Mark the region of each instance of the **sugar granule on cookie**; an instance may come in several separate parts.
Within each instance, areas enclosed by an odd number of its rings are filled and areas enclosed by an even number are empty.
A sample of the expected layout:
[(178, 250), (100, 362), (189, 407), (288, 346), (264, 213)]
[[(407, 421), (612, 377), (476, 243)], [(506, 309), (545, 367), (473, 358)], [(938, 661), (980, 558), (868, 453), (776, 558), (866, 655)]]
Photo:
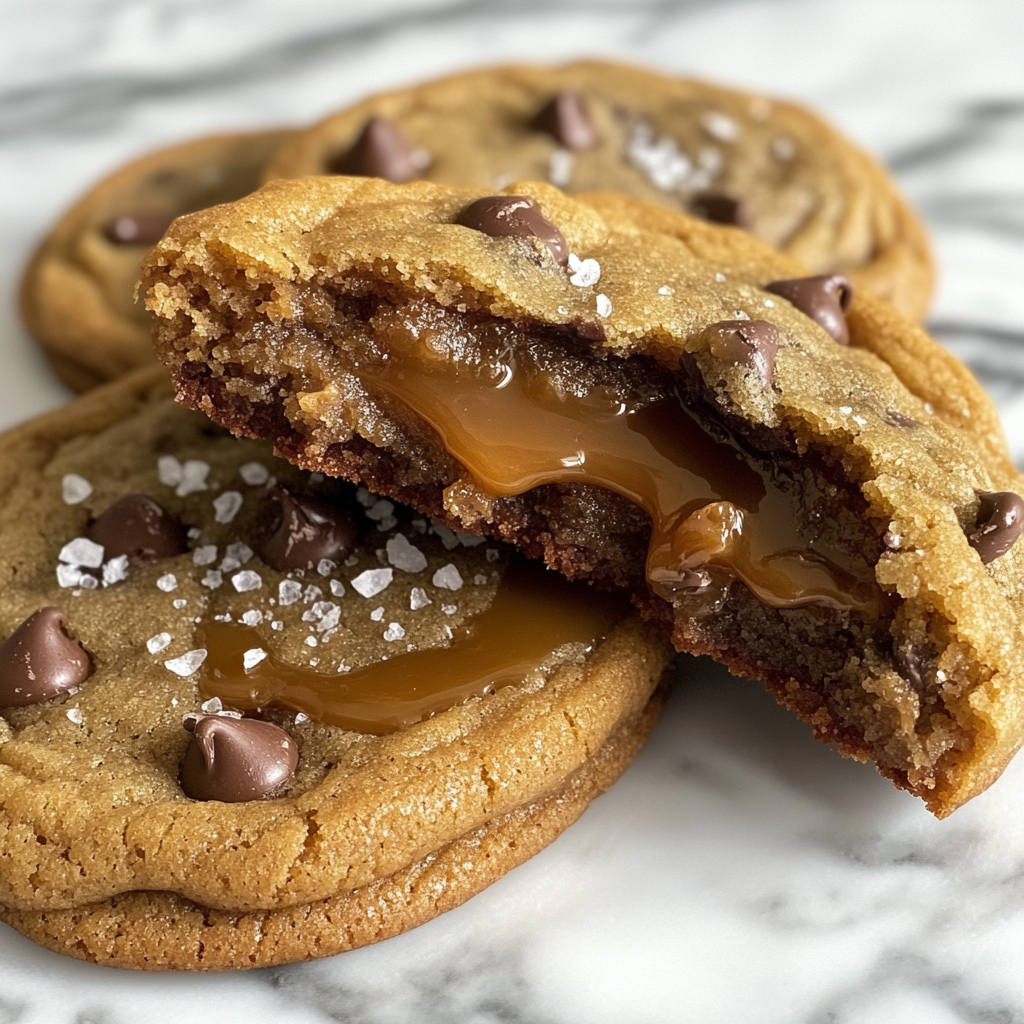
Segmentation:
[(268, 438), (297, 465), (362, 482), (461, 531), (501, 537), (573, 577), (630, 590), (651, 618), (669, 626), (678, 649), (713, 655), (740, 673), (763, 680), (777, 698), (848, 755), (868, 760), (943, 816), (992, 783), (1024, 738), (1019, 622), (1024, 549), (1009, 542), (1018, 522), (1012, 499), (1024, 485), (1009, 461), (994, 410), (964, 369), (915, 327), (840, 275), (811, 275), (746, 235), (620, 197), (597, 194), (574, 199), (545, 184), (520, 182), (501, 195), (430, 184), (313, 178), (271, 183), (241, 202), (182, 219), (148, 258), (146, 283), (161, 355), (172, 369), (179, 398), (239, 434)]

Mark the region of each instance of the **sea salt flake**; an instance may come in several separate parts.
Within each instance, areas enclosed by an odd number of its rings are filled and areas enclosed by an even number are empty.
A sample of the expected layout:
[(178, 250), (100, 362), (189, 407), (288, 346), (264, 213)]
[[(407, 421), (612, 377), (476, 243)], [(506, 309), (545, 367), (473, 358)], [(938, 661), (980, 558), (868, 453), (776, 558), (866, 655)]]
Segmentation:
[(179, 598), (173, 601), (173, 608), (178, 609), (184, 608), (187, 604), (187, 600)]
[(261, 588), (263, 583), (262, 578), (255, 572), (251, 570), (243, 570), (231, 577), (231, 581), (236, 591), (240, 593), (255, 590)]
[(382, 621), (385, 613), (385, 610), (383, 606), (379, 606), (370, 613), (370, 617), (372, 621)]
[(217, 557), (217, 545), (206, 545), (196, 548), (193, 552), (193, 563), (198, 566), (209, 565), (216, 561)]
[(170, 634), (166, 632), (161, 632), (151, 637), (147, 642), (147, 648), (150, 654), (154, 654), (159, 652), (166, 648), (171, 643), (172, 639)]
[(450, 616), (455, 614), (458, 610), (458, 604), (446, 604), (442, 606), (442, 610), (445, 615)]
[(427, 530), (427, 524), (426, 520), (419, 518), (411, 520), (411, 525), (415, 532), (422, 534), (425, 534)]
[[(191, 675), (200, 668), (208, 653), (206, 649), (197, 649), (185, 653), (177, 658), (168, 660), (164, 662), (165, 667), (181, 677), (186, 677)], [(206, 710), (205, 703), (202, 710)]]
[(563, 149), (556, 149), (551, 155), (549, 163), (549, 182), (559, 188), (564, 188), (570, 183), (575, 160), (574, 156), (570, 151)]
[(735, 142), (740, 133), (739, 125), (731, 118), (721, 112), (713, 111), (707, 111), (700, 119), (703, 127), (712, 137), (722, 142)]
[(78, 585), (87, 590), (97, 589), (99, 586), (99, 580), (94, 576), (90, 574), (82, 574)]
[(476, 574), (473, 578), (473, 584), (478, 586), (487, 584), (487, 577), (482, 574)]
[(312, 648), (317, 646), (318, 642), (316, 638), (312, 636), (306, 636), (305, 641), (306, 645)]
[(177, 580), (175, 575), (169, 573), (163, 575), (157, 579), (156, 585), (162, 592), (171, 592), (177, 588)]
[(867, 425), (867, 419), (863, 417), (858, 415), (854, 415), (853, 418), (854, 422), (861, 426)]
[(714, 276), (715, 281), (719, 283), (724, 283), (726, 280), (726, 275), (720, 272), (716, 272)]
[(688, 183), (693, 173), (693, 166), (689, 158), (681, 152), (676, 141), (666, 135), (656, 139), (653, 126), (640, 120), (633, 128), (627, 146), (627, 157), (632, 165), (643, 172), (656, 187), (664, 191), (674, 190)]
[(393, 503), (385, 499), (379, 499), (371, 506), (366, 511), (366, 516), (372, 520), (377, 521), (381, 520), (390, 515), (394, 512), (395, 507)]
[(417, 587), (413, 587), (410, 593), (410, 608), (413, 610), (419, 610), (433, 603), (423, 588)]
[(207, 714), (220, 714), (223, 710), (223, 705), (221, 699), (217, 697), (214, 697), (209, 699), (201, 704), (201, 710)]
[(84, 720), (83, 712), (79, 707), (72, 707), (67, 710), (66, 717), (73, 723), (77, 725), (82, 725)]
[(345, 592), (345, 587), (343, 581), (334, 579), (330, 581), (330, 590), (333, 596), (342, 596)]
[(225, 549), (226, 558), (236, 561), (239, 565), (244, 564), (252, 557), (254, 552), (249, 546), (242, 542), (234, 542), (227, 545)]
[(256, 647), (248, 650), (243, 653), (243, 666), (245, 671), (249, 671), (267, 657), (267, 653), (264, 649)]
[(230, 572), (240, 568), (241, 563), (236, 559), (229, 557), (225, 557), (217, 568), (222, 572)]
[(403, 534), (398, 533), (387, 541), (386, 547), (388, 560), (390, 564), (403, 571), (409, 573), (420, 572), (427, 567), (427, 559), (420, 549), (411, 544)]
[(284, 625), (283, 621), (279, 620), (274, 620), (271, 624), (271, 628), (276, 631), (281, 631), (284, 629)]
[(303, 593), (303, 602), (309, 604), (315, 601), (322, 596), (323, 592), (320, 587), (310, 584), (305, 589)]
[(187, 532), (187, 538), (195, 540), (201, 538), (201, 530), (196, 527), (191, 527)]
[(85, 537), (80, 537), (74, 539), (63, 546), (58, 556), (60, 561), (74, 565), (90, 568), (97, 568), (101, 566), (103, 561), (104, 547)]
[(183, 480), (183, 466), (176, 457), (169, 455), (161, 455), (157, 461), (158, 479), (164, 486), (175, 487)]
[(397, 622), (390, 622), (383, 635), (384, 640), (391, 642), (405, 638), (405, 629)]
[(202, 585), (211, 589), (215, 589), (221, 586), (223, 582), (223, 574), (217, 570), (208, 570), (201, 581)]
[(494, 563), (498, 561), (500, 557), (499, 549), (489, 548), (485, 552), (485, 558), (488, 563)]
[(370, 598), (382, 592), (392, 583), (394, 570), (390, 568), (365, 570), (351, 581), (353, 588), (358, 593), (365, 598)]
[(64, 502), (69, 505), (79, 504), (92, 494), (93, 488), (90, 482), (80, 475), (73, 473), (63, 475), (62, 482), (62, 497)]
[(608, 296), (603, 293), (599, 293), (596, 298), (596, 310), (599, 317), (606, 318), (612, 313), (612, 303)]
[(463, 585), (463, 580), (456, 566), (451, 562), (434, 572), (432, 580), (434, 586), (445, 589), (456, 591), (460, 589)]
[(710, 176), (717, 176), (722, 170), (724, 166), (724, 158), (719, 150), (710, 146), (701, 147), (697, 160), (700, 168)]
[(303, 724), (306, 722), (310, 721), (309, 716), (302, 712), (299, 712), (295, 714), (294, 723), (297, 725)]
[(269, 478), (269, 470), (262, 464), (258, 462), (249, 462), (239, 466), (239, 474), (245, 483), (251, 486), (258, 486), (266, 483)]
[(295, 603), (301, 599), (302, 593), (302, 585), (293, 580), (285, 580), (280, 582), (278, 590), (278, 601), (281, 606), (287, 606)]
[(571, 284), (578, 287), (588, 287), (597, 284), (601, 276), (601, 268), (597, 260), (590, 258), (582, 260), (571, 252), (568, 257), (568, 264), (572, 274), (569, 279)]
[(180, 498), (193, 493), (207, 490), (206, 478), (210, 468), (209, 464), (202, 460), (188, 459), (182, 466), (182, 473), (181, 480), (174, 491)]
[(768, 299), (764, 299), (764, 306), (768, 308), (774, 308), (775, 304), (774, 300)]
[(849, 415), (852, 411), (852, 407), (848, 406), (840, 406), (839, 409), (840, 412), (845, 415)]
[(372, 494), (366, 487), (358, 487), (356, 494), (356, 498), (359, 503), (367, 508), (373, 506), (378, 500), (377, 496)]
[(344, 566), (349, 567), (355, 566), (359, 561), (359, 556), (354, 554), (347, 557), (344, 561)]
[(78, 566), (68, 565), (61, 563), (57, 565), (56, 572), (59, 587), (64, 588), (75, 587), (79, 586), (83, 578), (83, 574), (81, 570)]
[(249, 626), (258, 626), (263, 620), (263, 615), (262, 611), (255, 609), (249, 609), (241, 616), (240, 621)]
[(666, 296), (674, 294), (674, 289), (666, 285), (664, 285), (658, 288), (658, 294)]
[(106, 562), (103, 567), (103, 586), (106, 587), (122, 581), (126, 579), (128, 574), (128, 555), (120, 555)]
[(235, 518), (243, 503), (242, 495), (237, 491), (232, 490), (221, 493), (213, 502), (216, 523), (230, 523)]
[(232, 622), (232, 615), (228, 613), (214, 615), (214, 620), (220, 622)]
[(308, 481), (314, 484), (321, 484), (325, 479), (325, 474), (318, 471), (314, 471), (309, 474)]
[(337, 563), (330, 559), (324, 558), (317, 563), (317, 572), (322, 576), (328, 576), (337, 569)]

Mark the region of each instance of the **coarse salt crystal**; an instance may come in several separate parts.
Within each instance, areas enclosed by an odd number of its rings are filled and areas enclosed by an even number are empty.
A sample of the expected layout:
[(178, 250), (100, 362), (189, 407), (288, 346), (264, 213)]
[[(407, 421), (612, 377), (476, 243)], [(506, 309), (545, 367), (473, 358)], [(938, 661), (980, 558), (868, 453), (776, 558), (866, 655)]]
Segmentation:
[(156, 585), (162, 592), (170, 592), (176, 589), (177, 585), (177, 580), (174, 574), (169, 573), (157, 578)]
[(216, 561), (217, 557), (217, 545), (206, 545), (196, 548), (193, 552), (193, 563), (198, 566), (209, 565)]
[(723, 142), (733, 142), (739, 137), (739, 126), (733, 119), (722, 113), (715, 111), (708, 111), (700, 118), (702, 125), (709, 134), (716, 139)]
[(103, 586), (106, 587), (126, 579), (128, 574), (128, 555), (120, 555), (106, 562), (103, 567)]
[(91, 568), (99, 568), (103, 563), (104, 547), (85, 537), (80, 537), (74, 539), (63, 546), (58, 556), (60, 561), (74, 565)]
[(221, 586), (223, 582), (223, 574), (217, 570), (208, 570), (201, 581), (202, 585), (211, 589), (215, 589)]
[(726, 275), (720, 272), (716, 272), (714, 276), (715, 281), (719, 283), (724, 283), (726, 280)]
[(680, 151), (677, 141), (666, 135), (655, 140), (654, 128), (646, 122), (638, 122), (633, 128), (627, 146), (627, 156), (631, 164), (644, 172), (655, 187), (665, 191), (674, 190), (687, 183), (693, 173), (693, 166), (689, 158)]
[(473, 578), (473, 584), (478, 586), (487, 584), (487, 577), (482, 574), (476, 574)]
[(355, 554), (349, 556), (345, 559), (343, 564), (347, 567), (351, 567), (356, 565), (359, 561), (359, 556)]
[(571, 284), (578, 287), (588, 287), (597, 284), (601, 276), (601, 268), (597, 260), (590, 258), (582, 260), (571, 252), (568, 257), (568, 264), (572, 274), (569, 279)]
[(324, 558), (317, 563), (317, 572), (322, 576), (329, 576), (337, 567), (337, 563), (330, 559)]
[(840, 412), (845, 415), (849, 415), (852, 411), (852, 407), (848, 406), (840, 406), (839, 409)]
[(215, 510), (215, 520), (219, 523), (229, 523), (235, 518), (243, 503), (242, 495), (236, 491), (232, 490), (221, 493), (212, 503)]
[(284, 625), (283, 621), (279, 620), (274, 620), (271, 624), (271, 628), (276, 631), (281, 631), (284, 629)]
[(455, 614), (458, 610), (458, 604), (446, 604), (442, 606), (442, 610), (446, 616), (450, 616)]
[(66, 715), (71, 722), (77, 725), (82, 725), (84, 720), (83, 711), (77, 707), (72, 707), (67, 710)]
[(306, 636), (305, 641), (306, 645), (310, 647), (316, 647), (318, 642), (316, 638), (312, 636)]
[(151, 637), (147, 642), (147, 648), (150, 654), (155, 654), (164, 649), (171, 643), (172, 639), (171, 635), (166, 632), (161, 632)]
[(187, 600), (179, 598), (173, 601), (173, 608), (178, 609), (184, 608), (187, 604)]
[[(206, 649), (195, 649), (184, 654), (177, 658), (168, 660), (164, 662), (165, 667), (179, 676), (186, 677), (191, 675), (200, 668), (208, 653)], [(206, 711), (206, 704), (202, 708)]]
[(379, 521), (393, 514), (395, 507), (393, 503), (385, 499), (379, 499), (371, 506), (366, 511), (366, 516), (372, 520)]
[(249, 671), (267, 657), (267, 652), (261, 648), (255, 648), (247, 650), (243, 654), (243, 666), (245, 671)]
[(322, 590), (320, 587), (310, 584), (305, 589), (303, 593), (303, 602), (309, 604), (315, 601), (322, 596)]
[(253, 555), (253, 551), (249, 546), (242, 542), (235, 542), (228, 544), (225, 548), (225, 553), (226, 557), (236, 561), (239, 564), (243, 564), (249, 560)]
[(390, 642), (405, 638), (405, 629), (397, 622), (390, 622), (383, 635), (384, 640)]
[(370, 617), (372, 621), (382, 621), (385, 611), (384, 606), (379, 606), (370, 613)]
[(570, 181), (575, 160), (574, 156), (570, 151), (563, 149), (556, 149), (551, 155), (549, 163), (549, 182), (559, 188), (565, 188)]
[(334, 579), (330, 581), (330, 589), (333, 596), (342, 596), (345, 592), (345, 587), (343, 581)]
[(258, 626), (263, 620), (263, 615), (262, 611), (255, 609), (249, 609), (241, 617), (240, 621), (249, 626)]
[(310, 720), (309, 716), (302, 712), (296, 713), (294, 721), (296, 725), (299, 725), (309, 721)]
[(386, 548), (388, 560), (390, 564), (405, 572), (412, 573), (420, 572), (427, 567), (427, 559), (420, 549), (411, 544), (403, 534), (399, 533), (387, 540)]
[(62, 479), (62, 497), (64, 502), (69, 505), (78, 504), (90, 496), (93, 490), (91, 483), (83, 477), (74, 473), (67, 473)]
[(434, 572), (432, 580), (434, 586), (445, 589), (456, 591), (460, 589), (463, 585), (463, 580), (456, 566), (451, 562)]
[(612, 303), (608, 296), (603, 293), (599, 293), (596, 298), (596, 310), (599, 317), (606, 318), (612, 313)]
[(372, 494), (367, 488), (361, 486), (357, 489), (356, 496), (357, 501), (366, 508), (373, 506), (378, 500), (377, 496)]
[(63, 588), (78, 587), (83, 579), (83, 574), (80, 568), (76, 566), (59, 563), (56, 568), (56, 573), (59, 586)]
[(410, 608), (413, 610), (419, 610), (433, 603), (423, 588), (417, 587), (413, 587), (410, 593)]
[(207, 714), (220, 714), (223, 710), (223, 705), (221, 699), (217, 697), (214, 697), (209, 699), (201, 704), (201, 710)]
[(99, 585), (99, 581), (95, 576), (88, 574), (82, 574), (78, 585), (87, 590), (97, 589)]
[(255, 572), (251, 570), (243, 570), (231, 577), (231, 581), (236, 591), (240, 593), (255, 590), (261, 588), (263, 583), (262, 578)]
[(392, 583), (394, 570), (390, 568), (365, 570), (351, 581), (353, 589), (365, 598), (370, 598), (382, 592)]
[(207, 490), (206, 478), (210, 469), (209, 464), (202, 460), (188, 459), (182, 466), (182, 475), (180, 483), (176, 487), (175, 492), (180, 498), (193, 493)]
[(269, 478), (269, 471), (266, 466), (258, 462), (250, 462), (244, 464), (239, 467), (239, 474), (245, 483), (251, 486), (258, 486), (266, 483)]
[(160, 482), (166, 486), (175, 487), (183, 480), (183, 466), (176, 457), (169, 455), (161, 455), (157, 461), (158, 477)]
[(666, 296), (674, 294), (674, 289), (666, 285), (664, 285), (658, 288), (658, 294)]
[(287, 606), (296, 603), (301, 599), (302, 593), (302, 585), (293, 580), (285, 580), (280, 582), (278, 590), (278, 601), (281, 606)]

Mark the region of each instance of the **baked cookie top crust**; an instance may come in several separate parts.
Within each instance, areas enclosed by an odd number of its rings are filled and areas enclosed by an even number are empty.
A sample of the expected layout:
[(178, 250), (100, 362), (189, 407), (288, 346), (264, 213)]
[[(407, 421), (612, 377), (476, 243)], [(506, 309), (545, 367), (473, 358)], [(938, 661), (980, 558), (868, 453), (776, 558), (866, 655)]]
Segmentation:
[[(675, 215), (671, 235), (646, 230), (639, 209), (613, 197), (572, 198), (545, 184), (520, 182), (503, 193), (337, 177), (273, 182), (243, 201), (179, 219), (146, 263), (147, 302), (158, 315), (157, 347), (174, 374), (178, 396), (238, 433), (272, 438), (281, 452), (302, 466), (363, 481), (469, 531), (502, 536), (571, 575), (631, 590), (651, 617), (669, 622), (678, 648), (714, 655), (744, 674), (763, 679), (778, 697), (848, 755), (874, 760), (883, 772), (945, 815), (994, 781), (1022, 740), (1021, 610), (1020, 478), (1009, 463), (994, 411), (968, 376), (917, 329), (868, 295), (857, 295), (845, 313), (846, 286), (829, 279), (792, 281), (792, 264), (743, 233)], [(599, 465), (641, 434), (652, 475), (676, 458), (672, 500)], [(916, 352), (953, 388), (937, 406), (906, 353)], [(578, 447), (554, 451), (566, 438), (534, 427), (579, 422)], [(548, 463), (520, 473), (527, 430)], [(666, 440), (692, 439), (694, 466)], [(625, 432), (597, 436), (618, 413)], [(493, 415), (472, 418), (478, 394)], [(634, 446), (619, 465), (638, 466)]]
[[(387, 878), (495, 818), (553, 793), (619, 729), (633, 729), (669, 659), (670, 647), (621, 602), (601, 605), (596, 632), (518, 659), (519, 676), (490, 675), (439, 705), (414, 705), (411, 720), (396, 722), (385, 714), (402, 692), (363, 685), (368, 672), (419, 665), (418, 696), (431, 680), (423, 660), (443, 658), (434, 680), (445, 694), (460, 653), (496, 611), (512, 636), (500, 651), (513, 661), (519, 617), (507, 607), (511, 577), (526, 571), (507, 546), (462, 537), (368, 492), (296, 469), (272, 455), (267, 444), (240, 440), (173, 402), (162, 368), (143, 370), (0, 438), (0, 634), (0, 906), (26, 912), (79, 907), (132, 891), (171, 893), (219, 910), (273, 910), (335, 897)], [(549, 574), (526, 604), (550, 621), (602, 600)], [(361, 714), (377, 727), (329, 724), (345, 692), (359, 694)], [(261, 693), (290, 671), (307, 689), (272, 703)], [(216, 631), (236, 631), (243, 641), (236, 652)], [(256, 692), (238, 694), (224, 687), (241, 679)]]
[(398, 183), (420, 178), (448, 184), (500, 190), (515, 180), (545, 180), (571, 193), (607, 190), (744, 227), (817, 273), (844, 272), (860, 289), (887, 299), (915, 320), (925, 315), (933, 285), (933, 270), (924, 228), (879, 164), (817, 116), (797, 105), (707, 83), (609, 62), (585, 61), (556, 67), (510, 66), (483, 68), (377, 95), (336, 113), (285, 141), (267, 168), (266, 179), (338, 173), (376, 175)]

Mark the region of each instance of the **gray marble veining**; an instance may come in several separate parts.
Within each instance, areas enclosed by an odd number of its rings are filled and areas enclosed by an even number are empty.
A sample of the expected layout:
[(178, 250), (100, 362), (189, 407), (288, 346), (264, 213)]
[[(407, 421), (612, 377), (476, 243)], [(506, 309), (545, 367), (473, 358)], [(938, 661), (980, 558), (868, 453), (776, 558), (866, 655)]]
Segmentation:
[[(1012, 1024), (1024, 1020), (1024, 762), (1012, 766), (998, 785), (941, 824), (863, 765), (842, 761), (755, 687), (705, 662), (681, 659), (679, 686), (653, 738), (624, 778), (553, 846), (463, 907), (399, 939), (327, 961), (218, 978), (121, 974), (55, 957), (0, 927), (0, 1024), (281, 1021), (359, 1024), (577, 1024), (699, 1024)], [(5, 425), (66, 400), (17, 322), (15, 292), (21, 265), (54, 216), (96, 177), (140, 150), (207, 130), (309, 120), (368, 91), (487, 61), (605, 54), (795, 97), (819, 108), (886, 161), (933, 230), (942, 280), (929, 326), (970, 364), (998, 400), (1017, 459), (1024, 460), (1024, 76), (1019, 56), (1024, 4), (994, 0), (689, 0), (555, 0), (361, 0), (283, 4), (267, 0), (2, 0), (0, 9), (0, 298), (0, 419)]]

